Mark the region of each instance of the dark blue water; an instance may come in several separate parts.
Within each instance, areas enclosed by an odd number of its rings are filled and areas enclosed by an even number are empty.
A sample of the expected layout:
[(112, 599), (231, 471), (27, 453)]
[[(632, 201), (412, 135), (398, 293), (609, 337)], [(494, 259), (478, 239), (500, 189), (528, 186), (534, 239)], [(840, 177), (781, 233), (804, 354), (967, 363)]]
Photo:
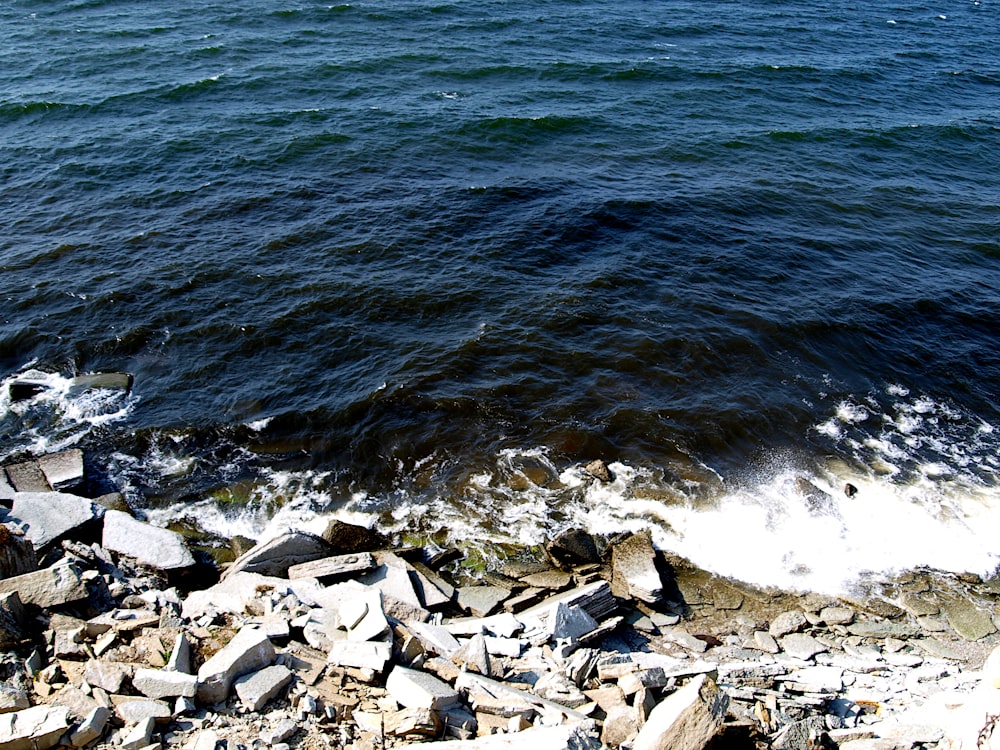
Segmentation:
[(203, 4), (17, 0), (0, 5), (0, 374), (10, 379), (32, 367), (58, 377), (105, 370), (135, 373), (132, 396), (89, 405), (48, 399), (3, 407), (0, 456), (10, 458), (78, 442), (138, 506), (187, 507), (222, 496), (260, 505), (264, 517), (290, 504), (304, 511), (354, 510), (421, 534), (469, 523), (470, 534), (496, 535), (498, 508), (534, 507), (529, 542), (576, 520), (597, 502), (564, 473), (597, 456), (621, 464), (617, 499), (696, 509), (796, 472), (834, 490), (845, 476), (939, 511), (997, 486), (1000, 409), (1000, 59), (995, 44), (1000, 12), (995, 2), (749, 3), (509, 1)]

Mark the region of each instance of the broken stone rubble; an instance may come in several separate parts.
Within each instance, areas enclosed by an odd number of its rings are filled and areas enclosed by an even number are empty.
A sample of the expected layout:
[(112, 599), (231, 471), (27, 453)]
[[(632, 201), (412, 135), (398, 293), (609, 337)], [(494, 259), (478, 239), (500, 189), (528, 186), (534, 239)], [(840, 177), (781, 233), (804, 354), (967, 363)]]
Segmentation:
[[(447, 572), (429, 567), (430, 556), (411, 564), (412, 551), (339, 549), (323, 539), (291, 536), (251, 549), (252, 570), (232, 569), (219, 584), (178, 596), (166, 584), (171, 566), (113, 544), (111, 549), (93, 544), (88, 555), (68, 542), (48, 567), (0, 580), (21, 604), (3, 610), (13, 613), (12, 643), (31, 707), (14, 700), (2, 723), (0, 750), (17, 747), (26, 731), (28, 747), (52, 741), (79, 747), (196, 746), (261, 738), (297, 746), (394, 746), (416, 741), (460, 739), (470, 747), (601, 747), (702, 749), (715, 737), (742, 737), (747, 746), (800, 749), (873, 740), (907, 747), (972, 748), (1000, 709), (1000, 655), (978, 668), (999, 638), (981, 617), (996, 604), (991, 587), (962, 592), (977, 599), (964, 609), (952, 590), (937, 607), (905, 580), (860, 603), (759, 591), (731, 582), (715, 582), (676, 559), (664, 566), (645, 538), (628, 537), (610, 545), (609, 564), (498, 576), (511, 587), (446, 579)], [(521, 586), (544, 591), (531, 606), (513, 612), (506, 604), (522, 594)], [(940, 614), (941, 629), (925, 633), (916, 620)], [(112, 598), (106, 610), (92, 593), (98, 580)], [(683, 600), (665, 601), (667, 587), (679, 591)], [(48, 623), (48, 637), (30, 625), (37, 620)]]

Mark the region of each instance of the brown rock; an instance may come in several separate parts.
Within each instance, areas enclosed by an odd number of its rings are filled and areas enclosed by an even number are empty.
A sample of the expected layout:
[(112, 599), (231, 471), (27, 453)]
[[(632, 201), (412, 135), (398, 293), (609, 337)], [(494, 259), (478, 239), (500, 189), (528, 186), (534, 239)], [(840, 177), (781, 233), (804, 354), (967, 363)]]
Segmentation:
[(388, 538), (374, 530), (341, 521), (335, 519), (331, 521), (321, 536), (331, 545), (337, 554), (347, 554), (363, 552), (370, 552), (388, 547), (389, 542)]

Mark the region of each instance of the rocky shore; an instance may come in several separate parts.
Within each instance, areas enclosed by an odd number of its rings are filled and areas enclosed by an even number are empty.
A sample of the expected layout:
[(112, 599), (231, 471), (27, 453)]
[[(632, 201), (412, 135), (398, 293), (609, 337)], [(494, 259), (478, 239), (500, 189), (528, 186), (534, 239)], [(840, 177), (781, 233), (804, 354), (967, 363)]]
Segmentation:
[(598, 539), (578, 530), (565, 532), (542, 552), (513, 550), (494, 568), (470, 576), (460, 551), (403, 547), (371, 530), (332, 520), (323, 536), (294, 532), (253, 546), (227, 565), (215, 565), (178, 534), (137, 520), (119, 495), (83, 498), (83, 455), (74, 450), (5, 466), (0, 483), (0, 750), (44, 750), (52, 746), (236, 750), (244, 748), (384, 748), (425, 741), (443, 750), (496, 747), (697, 750), (704, 748), (868, 749), (1000, 747), (1000, 653), (995, 610), (1000, 581), (925, 572), (873, 585), (854, 598), (762, 590), (711, 575), (654, 549), (647, 534)]

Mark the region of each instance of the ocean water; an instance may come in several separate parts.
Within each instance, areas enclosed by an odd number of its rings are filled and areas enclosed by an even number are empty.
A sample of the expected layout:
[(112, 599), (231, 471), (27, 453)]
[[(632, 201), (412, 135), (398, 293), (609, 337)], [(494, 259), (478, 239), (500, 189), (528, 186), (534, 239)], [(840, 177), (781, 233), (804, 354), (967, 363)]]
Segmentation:
[[(117, 0), (12, 0), (0, 6), (0, 460), (9, 461), (71, 445), (84, 447), (96, 491), (115, 487), (156, 523), (190, 517), (213, 532), (263, 537), (288, 528), (318, 528), (333, 514), (434, 543), (538, 543), (572, 525), (598, 532), (650, 528), (658, 545), (717, 572), (758, 583), (831, 592), (914, 567), (991, 574), (1000, 562), (995, 530), (1000, 519), (1000, 59), (994, 42), (1000, 11), (993, 0), (791, 3), (769, 0), (734, 3), (536, 0), (354, 2), (128, 3)], [(69, 377), (102, 370), (134, 373), (133, 392), (71, 393)], [(51, 387), (30, 401), (10, 402), (6, 386), (32, 370)], [(580, 467), (595, 457), (610, 462), (615, 482), (595, 484)]]

